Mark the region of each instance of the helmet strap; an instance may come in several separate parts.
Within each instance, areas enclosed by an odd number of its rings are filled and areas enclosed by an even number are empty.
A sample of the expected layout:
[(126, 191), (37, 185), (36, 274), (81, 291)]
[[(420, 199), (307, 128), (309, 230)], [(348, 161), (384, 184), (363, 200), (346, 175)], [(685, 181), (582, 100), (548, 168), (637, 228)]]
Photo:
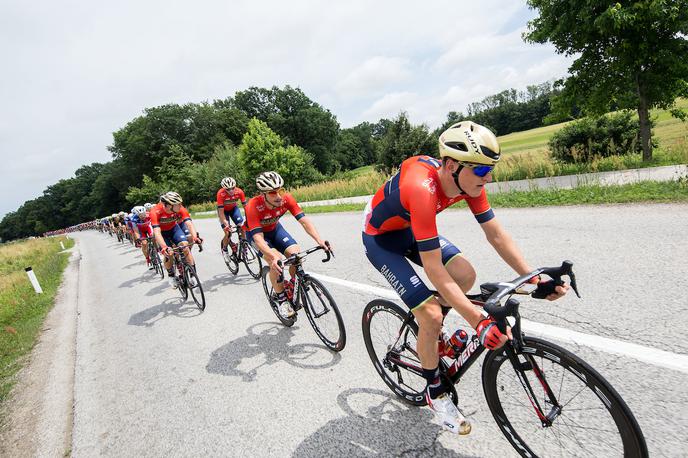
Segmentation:
[(459, 183), (459, 174), (464, 167), (464, 165), (460, 163), (459, 162), (459, 166), (456, 172), (453, 172), (452, 175), (454, 182), (458, 188), (460, 192), (461, 196), (466, 194), (464, 190), (461, 187)]

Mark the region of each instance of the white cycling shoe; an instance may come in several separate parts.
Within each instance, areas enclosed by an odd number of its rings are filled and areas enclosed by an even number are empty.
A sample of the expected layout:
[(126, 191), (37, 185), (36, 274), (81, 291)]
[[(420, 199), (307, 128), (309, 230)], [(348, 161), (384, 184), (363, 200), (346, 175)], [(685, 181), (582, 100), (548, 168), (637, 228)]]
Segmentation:
[(278, 308), (280, 314), (285, 318), (291, 318), (296, 314), (288, 300), (282, 301), (284, 302), (279, 303)]
[(466, 435), (470, 433), (472, 428), (470, 423), (461, 413), (451, 400), (449, 394), (445, 393), (432, 400), (426, 390), (426, 399), (429, 407), (435, 414), (444, 429), (459, 435)]

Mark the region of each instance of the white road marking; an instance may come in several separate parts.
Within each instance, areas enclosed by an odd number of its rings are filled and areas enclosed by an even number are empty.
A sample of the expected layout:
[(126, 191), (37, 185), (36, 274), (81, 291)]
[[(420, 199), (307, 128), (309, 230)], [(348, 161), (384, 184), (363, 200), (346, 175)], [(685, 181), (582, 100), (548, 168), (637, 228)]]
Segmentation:
[[(535, 335), (546, 337), (562, 342), (571, 343), (582, 345), (605, 352), (630, 357), (649, 364), (674, 370), (688, 374), (688, 356), (641, 345), (594, 335), (587, 334), (559, 327), (522, 319), (523, 329)], [(311, 274), (315, 277), (323, 281), (372, 294), (378, 297), (393, 300), (399, 300), (398, 295), (389, 289), (359, 283), (319, 274)]]

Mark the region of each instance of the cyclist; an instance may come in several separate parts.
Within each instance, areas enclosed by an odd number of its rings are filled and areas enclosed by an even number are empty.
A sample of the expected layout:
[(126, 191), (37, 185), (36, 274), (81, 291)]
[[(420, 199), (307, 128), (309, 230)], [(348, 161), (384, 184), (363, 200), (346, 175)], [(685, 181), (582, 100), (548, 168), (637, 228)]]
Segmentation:
[[(287, 193), (284, 188), (284, 180), (279, 174), (273, 171), (260, 173), (256, 180), (256, 185), (261, 194), (250, 199), (245, 209), (246, 213), (246, 221), (244, 228), (249, 238), (270, 266), (270, 280), (277, 295), (280, 314), (288, 318), (295, 314), (287, 298), (283, 284), (278, 284), (277, 279), (282, 272), (281, 267), (276, 263), (284, 257), (300, 252), (298, 244), (278, 221), (288, 210), (317, 244), (327, 250), (331, 249), (320, 236), (312, 221), (305, 214), (291, 194)], [(295, 269), (292, 265), (289, 272), (292, 277), (295, 273)]]
[(137, 206), (133, 208), (134, 215), (132, 219), (132, 223), (134, 230), (133, 232), (136, 246), (140, 246), (143, 254), (146, 260), (147, 265), (150, 265), (149, 269), (154, 268), (150, 264), (150, 257), (148, 249), (148, 240), (145, 238), (152, 236), (152, 228), (149, 215), (144, 206)]
[[(238, 205), (239, 201), (245, 209), (247, 204), (245, 195), (243, 190), (237, 187), (235, 179), (231, 177), (226, 177), (221, 180), (221, 187), (217, 192), (216, 198), (218, 219), (224, 231), (224, 236), (221, 242), (221, 248), (224, 253), (227, 253), (227, 246), (230, 242), (229, 236), (231, 227), (229, 221), (230, 218), (236, 225), (238, 229), (239, 237), (243, 236), (241, 227), (245, 221), (239, 209)], [(236, 252), (236, 246), (232, 244), (232, 251)]]
[(150, 211), (150, 220), (156, 240), (161, 252), (165, 255), (164, 264), (167, 270), (170, 283), (172, 287), (177, 287), (176, 279), (172, 270), (172, 245), (184, 247), (184, 255), (191, 266), (195, 269), (195, 262), (191, 251), (188, 247), (188, 239), (181, 225), (185, 225), (194, 243), (201, 244), (202, 240), (198, 235), (187, 210), (182, 204), (182, 199), (180, 195), (172, 190), (160, 196), (160, 202)]
[[(439, 378), (438, 336), (441, 332), (443, 317), (440, 304), (413, 269), (409, 261), (423, 267), (430, 281), (445, 301), (455, 309), (476, 331), (482, 345), (491, 350), (501, 347), (510, 337), (500, 332), (492, 318), (481, 313), (465, 296), (475, 282), (476, 272), (458, 248), (437, 233), (436, 214), (455, 203), (464, 199), (484, 232), (487, 239), (503, 260), (521, 276), (532, 271), (512, 238), (497, 220), (488, 202), (484, 186), (491, 180), (491, 173), (500, 158), (500, 147), (495, 136), (489, 129), (469, 121), (462, 121), (451, 126), (439, 138), (440, 161), (428, 156), (414, 156), (402, 162), (400, 170), (379, 189), (364, 210), (363, 242), (368, 259), (382, 274), (413, 313), (419, 325), (417, 348), (427, 385), (425, 394), (428, 405), (436, 414), (445, 429), (462, 434), (470, 433), (470, 426), (452, 402)], [(556, 289), (547, 299), (553, 300), (565, 295), (568, 285)]]

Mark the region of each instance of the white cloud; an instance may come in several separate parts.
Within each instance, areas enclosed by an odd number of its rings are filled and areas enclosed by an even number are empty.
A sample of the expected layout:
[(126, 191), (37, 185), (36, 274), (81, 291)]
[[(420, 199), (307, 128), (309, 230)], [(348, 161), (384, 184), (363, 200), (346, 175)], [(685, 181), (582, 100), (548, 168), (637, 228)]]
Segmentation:
[(376, 56), (366, 60), (365, 62), (353, 70), (336, 85), (336, 89), (341, 97), (358, 97), (377, 93), (389, 85), (401, 83), (410, 79), (412, 75), (410, 64), (410, 59), (406, 58), (392, 57)]
[(373, 103), (370, 107), (363, 112), (363, 118), (368, 119), (393, 118), (401, 111), (408, 111), (410, 116), (418, 101), (418, 95), (410, 92), (400, 92), (387, 94)]

